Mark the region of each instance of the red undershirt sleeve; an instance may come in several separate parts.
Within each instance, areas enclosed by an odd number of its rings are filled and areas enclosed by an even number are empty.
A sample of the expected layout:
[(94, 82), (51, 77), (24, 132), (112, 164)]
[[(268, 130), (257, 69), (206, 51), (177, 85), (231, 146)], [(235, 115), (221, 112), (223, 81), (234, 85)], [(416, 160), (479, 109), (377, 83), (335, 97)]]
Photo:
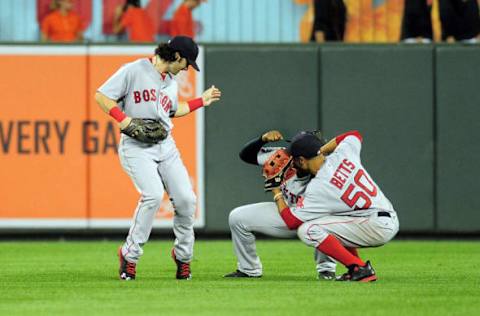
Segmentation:
[(287, 207), (283, 209), (280, 214), (282, 218), (286, 224), (289, 229), (292, 230), (297, 229), (303, 222), (294, 215), (291, 211), (289, 207)]
[(337, 145), (341, 143), (346, 137), (351, 136), (357, 137), (361, 143), (363, 141), (363, 137), (362, 136), (358, 131), (354, 130), (355, 131), (350, 131), (337, 136), (335, 139), (337, 144)]

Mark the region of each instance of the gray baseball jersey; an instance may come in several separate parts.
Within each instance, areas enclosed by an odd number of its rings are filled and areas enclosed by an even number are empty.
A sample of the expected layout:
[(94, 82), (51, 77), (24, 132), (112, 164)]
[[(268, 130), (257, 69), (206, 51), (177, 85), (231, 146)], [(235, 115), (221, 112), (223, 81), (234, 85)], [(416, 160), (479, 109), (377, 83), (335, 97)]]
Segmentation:
[(353, 248), (379, 246), (385, 244), (395, 236), (399, 228), (398, 219), (392, 205), (362, 165), (360, 157), (361, 145), (360, 135), (351, 134), (340, 141), (333, 153), (327, 156), (325, 162), (307, 187), (304, 199), (300, 199), (290, 211), (296, 219), (288, 216), (292, 226), (298, 226), (297, 233), (300, 239), (308, 245), (316, 248), (331, 234), (337, 237), (345, 246)]
[[(194, 234), (193, 229), (194, 215), (196, 207), (196, 198), (187, 172), (171, 134), (164, 140), (156, 144), (148, 144), (142, 143), (126, 135), (122, 134), (118, 152), (122, 167), (132, 180), (136, 188), (141, 195), (128, 236), (122, 248), (122, 253), (126, 260), (132, 262), (137, 262), (143, 252), (142, 246), (146, 243), (150, 235), (155, 216), (162, 202), (166, 190), (175, 208), (173, 228), (176, 239), (174, 244), (175, 254), (177, 259), (184, 262), (190, 262), (193, 255)], [(169, 131), (174, 127), (171, 120), (178, 108), (178, 84), (171, 75), (161, 75), (155, 68), (149, 59), (143, 58), (124, 65), (101, 86), (98, 91), (113, 100), (117, 101), (126, 115), (135, 118), (155, 119), (161, 121)]]
[(394, 212), (393, 206), (380, 189), (362, 165), (360, 157), (361, 145), (361, 141), (355, 136), (347, 136), (344, 140), (340, 142), (334, 152), (327, 156), (325, 162), (307, 187), (304, 198), (299, 200), (296, 206), (291, 208), (291, 212), (299, 219), (304, 222), (326, 216), (332, 215), (369, 216), (372, 212), (380, 210), (390, 212)]
[(109, 98), (118, 102), (123, 112), (128, 116), (134, 118), (142, 118), (160, 120), (167, 129), (171, 130), (173, 126), (171, 120), (178, 108), (178, 84), (170, 74), (163, 77), (154, 67), (149, 58), (143, 58), (124, 65), (97, 90)]

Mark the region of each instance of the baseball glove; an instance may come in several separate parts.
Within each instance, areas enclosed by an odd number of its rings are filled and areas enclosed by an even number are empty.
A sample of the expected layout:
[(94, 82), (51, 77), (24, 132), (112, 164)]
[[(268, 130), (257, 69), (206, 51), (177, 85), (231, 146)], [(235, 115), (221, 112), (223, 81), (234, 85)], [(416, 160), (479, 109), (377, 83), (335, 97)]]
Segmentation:
[(135, 118), (133, 118), (127, 127), (121, 130), (121, 132), (141, 142), (152, 144), (155, 144), (164, 139), (168, 136), (168, 132), (163, 125), (159, 122), (154, 120)]
[(265, 191), (270, 191), (280, 186), (284, 180), (286, 172), (290, 167), (293, 161), (291, 156), (283, 149), (279, 149), (264, 163), (263, 168), (263, 175), (265, 179), (265, 183), (264, 187)]

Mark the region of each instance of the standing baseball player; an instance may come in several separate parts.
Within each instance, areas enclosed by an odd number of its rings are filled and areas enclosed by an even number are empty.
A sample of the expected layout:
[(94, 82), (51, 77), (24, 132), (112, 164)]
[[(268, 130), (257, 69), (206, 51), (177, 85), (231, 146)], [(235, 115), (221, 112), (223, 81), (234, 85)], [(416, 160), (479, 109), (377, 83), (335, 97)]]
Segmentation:
[(156, 213), (159, 208), (166, 190), (175, 209), (173, 225), (175, 240), (171, 255), (177, 266), (176, 279), (191, 279), (190, 262), (193, 255), (194, 234), (193, 227), (196, 199), (190, 180), (171, 133), (173, 126), (171, 118), (184, 116), (203, 106), (208, 106), (220, 99), (221, 91), (213, 86), (204, 92), (201, 97), (187, 102), (179, 102), (177, 96), (178, 86), (173, 76), (190, 66), (199, 71), (196, 61), (198, 54), (198, 46), (191, 38), (178, 36), (165, 43), (159, 44), (152, 58), (143, 58), (124, 65), (99, 88), (95, 96), (97, 102), (101, 108), (118, 122), (122, 134), (118, 151), (122, 167), (130, 177), (141, 196), (135, 211), (132, 224), (125, 242), (119, 249), (120, 266), (119, 275), (121, 280), (133, 280), (136, 276), (136, 265), (143, 252), (142, 248), (149, 238)]
[[(229, 221), (234, 249), (237, 259), (237, 270), (224, 276), (236, 278), (245, 277), (261, 277), (263, 272), (261, 262), (256, 252), (255, 239), (255, 231), (277, 238), (288, 238), (296, 236), (296, 231), (290, 229), (279, 215), (274, 202), (265, 202), (246, 205), (236, 208), (229, 214)], [(285, 155), (285, 149), (281, 147), (265, 147), (266, 143), (282, 140), (284, 136), (278, 131), (274, 130), (266, 133), (261, 136), (252, 140), (246, 144), (240, 153), (240, 158), (248, 163), (262, 166), (277, 155)], [(306, 187), (312, 176), (307, 172), (294, 170), (287, 160), (286, 164), (285, 177), (281, 186), (283, 197), (290, 207), (295, 206), (298, 200), (302, 198)], [(317, 264), (318, 278), (322, 280), (334, 280), (336, 263), (330, 258), (317, 250), (314, 255)], [(288, 155), (284, 158), (289, 159)]]
[(336, 280), (343, 280), (367, 282), (377, 280), (375, 272), (369, 261), (365, 262), (357, 256), (356, 249), (362, 247), (374, 247), (383, 245), (392, 239), (398, 231), (399, 225), (396, 213), (393, 206), (367, 172), (361, 162), (360, 155), (362, 143), (362, 136), (356, 130), (338, 136), (324, 145), (316, 136), (306, 133), (300, 133), (294, 137), (287, 150), (293, 158), (295, 167), (311, 174), (313, 178), (307, 186), (303, 198), (298, 199), (296, 205), (292, 207), (285, 199), (280, 186), (272, 190), (278, 211), (290, 229), (297, 229), (298, 236), (306, 244), (315, 248), (345, 265), (349, 271)]

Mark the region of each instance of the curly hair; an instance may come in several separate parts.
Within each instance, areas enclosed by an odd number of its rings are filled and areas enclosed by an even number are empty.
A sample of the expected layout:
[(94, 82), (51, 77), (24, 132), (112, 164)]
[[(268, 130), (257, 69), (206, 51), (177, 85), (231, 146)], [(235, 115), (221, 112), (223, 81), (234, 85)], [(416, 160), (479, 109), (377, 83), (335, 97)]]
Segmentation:
[(176, 60), (175, 53), (176, 51), (169, 47), (168, 44), (164, 43), (160, 43), (155, 50), (155, 55), (157, 55), (162, 59), (168, 62), (172, 62)]

